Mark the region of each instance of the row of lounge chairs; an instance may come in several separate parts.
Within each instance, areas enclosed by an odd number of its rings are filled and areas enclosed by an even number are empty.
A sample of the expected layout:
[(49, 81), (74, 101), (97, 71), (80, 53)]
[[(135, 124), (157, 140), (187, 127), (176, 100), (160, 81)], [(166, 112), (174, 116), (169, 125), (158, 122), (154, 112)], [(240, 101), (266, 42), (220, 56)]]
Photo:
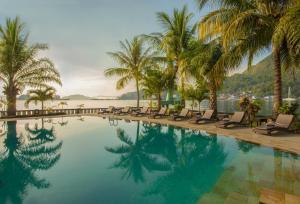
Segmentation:
[[(217, 113), (213, 110), (207, 110), (201, 115), (197, 115), (191, 118), (189, 117), (190, 109), (183, 108), (179, 114), (175, 114), (171, 115), (169, 119), (174, 121), (189, 120), (189, 123), (198, 124), (212, 122), (217, 122), (216, 126), (220, 128), (225, 128), (235, 126), (239, 126), (243, 125), (243, 122), (245, 118), (246, 114), (245, 112), (235, 112), (230, 119), (226, 118), (218, 122)], [(130, 114), (136, 117), (143, 116), (147, 116), (150, 118), (160, 118), (168, 116), (167, 109), (165, 106), (158, 111), (150, 111), (150, 107), (144, 107), (139, 110), (131, 111), (131, 108), (128, 106), (121, 109), (115, 110), (113, 106), (108, 107), (110, 108), (104, 109), (99, 113), (103, 114), (107, 114), (126, 115)], [(289, 130), (295, 118), (294, 115), (279, 114), (275, 122), (265, 124), (252, 130), (256, 133), (271, 135), (275, 131)]]

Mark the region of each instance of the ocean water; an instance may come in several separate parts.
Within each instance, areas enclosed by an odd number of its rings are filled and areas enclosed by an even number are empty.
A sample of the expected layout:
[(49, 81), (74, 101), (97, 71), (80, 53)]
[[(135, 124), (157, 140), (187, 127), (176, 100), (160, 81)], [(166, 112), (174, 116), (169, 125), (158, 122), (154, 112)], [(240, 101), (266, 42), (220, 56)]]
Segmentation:
[(98, 117), (57, 117), (59, 118), (11, 121), (2, 123), (0, 127), (2, 134), (0, 138), (0, 204), (52, 204), (56, 203), (69, 204), (80, 204), (84, 203), (93, 204), (195, 204), (222, 204), (227, 200), (237, 195), (257, 203), (262, 188), (267, 188), (300, 196), (300, 161), (299, 156), (244, 142), (220, 135), (211, 135), (203, 131), (195, 131), (169, 126), (131, 121), (116, 120)]
[[(117, 107), (132, 106), (136, 106), (136, 100), (66, 100), (68, 105), (63, 108), (78, 108), (78, 105), (83, 104), (85, 108), (92, 108), (107, 107), (111, 105)], [(231, 113), (235, 111), (239, 110), (238, 104), (238, 100), (218, 100), (218, 111), (221, 112)], [(261, 115), (272, 115), (272, 100), (265, 100), (261, 110), (258, 114)], [(32, 103), (29, 106), (29, 108), (25, 107), (25, 100), (17, 100), (17, 110), (34, 109), (41, 109), (41, 103), (36, 104)], [(45, 102), (45, 107), (58, 108), (62, 108), (57, 106), (62, 100), (55, 100), (53, 101), (49, 101)], [(203, 110), (208, 108), (208, 101), (206, 100), (200, 104), (200, 109)], [(188, 108), (192, 109), (199, 110), (198, 104), (192, 108), (192, 104), (191, 100), (186, 102)], [(140, 106), (150, 106), (150, 100), (140, 100)], [(300, 113), (300, 108), (297, 112)], [(3, 106), (2, 109), (3, 111)]]

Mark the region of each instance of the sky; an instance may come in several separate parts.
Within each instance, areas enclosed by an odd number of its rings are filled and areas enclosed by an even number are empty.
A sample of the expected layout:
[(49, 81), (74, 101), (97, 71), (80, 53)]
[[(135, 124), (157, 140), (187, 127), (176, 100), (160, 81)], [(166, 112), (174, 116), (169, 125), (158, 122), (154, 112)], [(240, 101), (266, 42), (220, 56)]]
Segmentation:
[(64, 96), (74, 94), (83, 94), (89, 96), (116, 96), (129, 91), (134, 91), (134, 87), (132, 83), (126, 88), (120, 91), (116, 90), (115, 86), (117, 78), (107, 78), (103, 75), (105, 69), (116, 65), (114, 61), (107, 55), (107, 52), (119, 51), (119, 40), (132, 39), (135, 35), (146, 34), (162, 31), (155, 14), (160, 11), (164, 11), (171, 14), (173, 8), (182, 8), (185, 4), (189, 7), (189, 11), (194, 13), (193, 22), (197, 22), (207, 11), (206, 9), (200, 13), (196, 5), (194, 0), (0, 0), (0, 23), (3, 24), (8, 17), (13, 18), (19, 15), (26, 24), (26, 28), (29, 33), (29, 39), (30, 43), (48, 43), (49, 50), (41, 54), (50, 58), (55, 64), (61, 75), (63, 87), (56, 87), (58, 94)]

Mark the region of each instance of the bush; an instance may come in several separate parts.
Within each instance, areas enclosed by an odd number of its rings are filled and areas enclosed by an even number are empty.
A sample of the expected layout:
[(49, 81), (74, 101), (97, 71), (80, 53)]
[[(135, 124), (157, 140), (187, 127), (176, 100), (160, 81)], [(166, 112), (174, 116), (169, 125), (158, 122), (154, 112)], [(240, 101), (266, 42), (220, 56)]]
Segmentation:
[(280, 107), (278, 112), (282, 114), (291, 114), (296, 115), (296, 110), (298, 109), (299, 105), (297, 102), (289, 104), (288, 102), (284, 102), (282, 106)]

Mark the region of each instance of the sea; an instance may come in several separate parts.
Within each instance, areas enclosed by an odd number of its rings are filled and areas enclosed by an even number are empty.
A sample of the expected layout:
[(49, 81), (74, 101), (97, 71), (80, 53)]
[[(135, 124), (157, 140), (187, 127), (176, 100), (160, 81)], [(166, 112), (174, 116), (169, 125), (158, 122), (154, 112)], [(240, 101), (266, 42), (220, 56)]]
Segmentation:
[[(110, 106), (120, 107), (131, 106), (136, 106), (136, 100), (54, 100), (52, 101), (47, 101), (44, 106), (47, 108), (57, 109), (62, 107), (58, 105), (62, 101), (66, 102), (68, 104), (63, 108), (77, 108), (83, 104), (84, 108), (104, 108)], [(231, 113), (235, 111), (239, 110), (238, 100), (218, 100), (218, 111), (221, 112)], [(272, 115), (272, 100), (264, 100), (263, 106), (261, 110), (257, 115)], [(25, 107), (25, 100), (17, 100), (17, 110), (38, 109), (42, 108), (40, 103), (36, 104), (32, 103), (27, 107)], [(197, 110), (199, 110), (199, 104), (195, 104), (193, 107), (191, 101), (187, 101), (186, 104), (187, 108)], [(151, 106), (151, 101), (149, 100), (140, 100), (140, 106)], [(200, 105), (200, 110), (204, 110), (208, 108), (208, 101), (204, 100)], [(4, 109), (6, 107), (1, 107), (0, 109)], [(300, 109), (296, 112), (300, 113)]]

